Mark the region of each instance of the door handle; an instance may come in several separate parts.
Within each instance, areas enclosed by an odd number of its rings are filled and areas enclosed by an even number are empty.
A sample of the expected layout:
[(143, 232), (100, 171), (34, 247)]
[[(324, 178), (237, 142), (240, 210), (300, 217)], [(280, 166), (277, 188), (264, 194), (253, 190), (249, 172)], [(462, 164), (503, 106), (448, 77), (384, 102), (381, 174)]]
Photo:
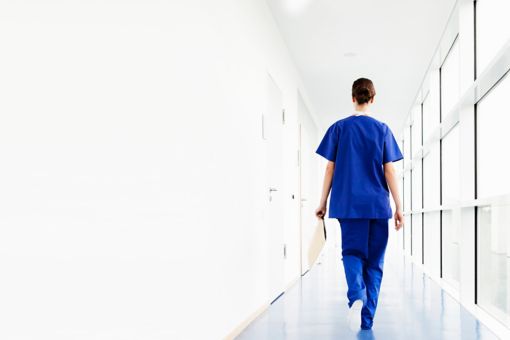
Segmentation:
[(272, 192), (277, 191), (279, 191), (275, 188), (269, 187), (269, 200), (271, 203), (272, 199)]

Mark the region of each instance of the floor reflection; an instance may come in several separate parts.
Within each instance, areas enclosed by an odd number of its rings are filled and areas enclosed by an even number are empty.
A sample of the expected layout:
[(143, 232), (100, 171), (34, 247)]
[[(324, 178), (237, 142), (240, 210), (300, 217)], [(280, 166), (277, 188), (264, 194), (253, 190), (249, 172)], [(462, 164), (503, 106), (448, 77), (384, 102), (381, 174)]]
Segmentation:
[(472, 339), (497, 339), (497, 337), (424, 274), (389, 247), (386, 257), (385, 269), (377, 311), (375, 316), (373, 329), (369, 331), (363, 330), (356, 332), (350, 330), (347, 323), (347, 314), (346, 283), (344, 278), (339, 246), (330, 245), (324, 255), (322, 263), (311, 270), (296, 284), (278, 299), (241, 334), (237, 339), (375, 339), (379, 340), (390, 339), (410, 339), (414, 340), (427, 339), (467, 340)]

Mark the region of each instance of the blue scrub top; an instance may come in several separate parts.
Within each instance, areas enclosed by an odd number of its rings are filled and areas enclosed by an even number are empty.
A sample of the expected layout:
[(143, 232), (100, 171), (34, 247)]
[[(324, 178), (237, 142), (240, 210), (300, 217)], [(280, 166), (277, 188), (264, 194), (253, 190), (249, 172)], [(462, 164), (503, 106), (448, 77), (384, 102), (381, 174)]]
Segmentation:
[(316, 153), (335, 163), (329, 207), (329, 218), (392, 218), (392, 212), (389, 197), (389, 189), (384, 174), (383, 164), (387, 162), (393, 162), (403, 159), (401, 151), (390, 128), (384, 123), (372, 117), (365, 115), (351, 115), (334, 123), (329, 127), (316, 151)]

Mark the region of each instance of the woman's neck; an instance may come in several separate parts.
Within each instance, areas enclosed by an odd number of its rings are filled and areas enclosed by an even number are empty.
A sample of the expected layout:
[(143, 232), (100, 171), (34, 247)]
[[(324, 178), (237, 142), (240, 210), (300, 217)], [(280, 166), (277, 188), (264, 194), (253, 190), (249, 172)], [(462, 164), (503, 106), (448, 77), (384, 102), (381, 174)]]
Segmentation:
[(369, 107), (366, 105), (360, 106), (362, 105), (355, 105), (354, 108), (355, 113), (357, 114), (361, 114), (368, 115), (369, 113)]
[(354, 111), (354, 115), (366, 115), (366, 116), (370, 113), (367, 111), (360, 111), (355, 109)]

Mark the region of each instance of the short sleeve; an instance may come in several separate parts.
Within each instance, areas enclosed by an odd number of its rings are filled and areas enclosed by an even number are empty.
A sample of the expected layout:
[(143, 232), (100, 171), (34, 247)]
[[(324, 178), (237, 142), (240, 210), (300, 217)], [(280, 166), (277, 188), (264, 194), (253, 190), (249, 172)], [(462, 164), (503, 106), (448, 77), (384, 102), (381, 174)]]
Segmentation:
[(403, 159), (403, 156), (399, 147), (392, 132), (388, 126), (386, 132), (384, 139), (382, 163), (393, 162)]
[(338, 145), (338, 128), (336, 123), (329, 127), (324, 136), (316, 151), (316, 153), (324, 157), (330, 161), (335, 162)]

